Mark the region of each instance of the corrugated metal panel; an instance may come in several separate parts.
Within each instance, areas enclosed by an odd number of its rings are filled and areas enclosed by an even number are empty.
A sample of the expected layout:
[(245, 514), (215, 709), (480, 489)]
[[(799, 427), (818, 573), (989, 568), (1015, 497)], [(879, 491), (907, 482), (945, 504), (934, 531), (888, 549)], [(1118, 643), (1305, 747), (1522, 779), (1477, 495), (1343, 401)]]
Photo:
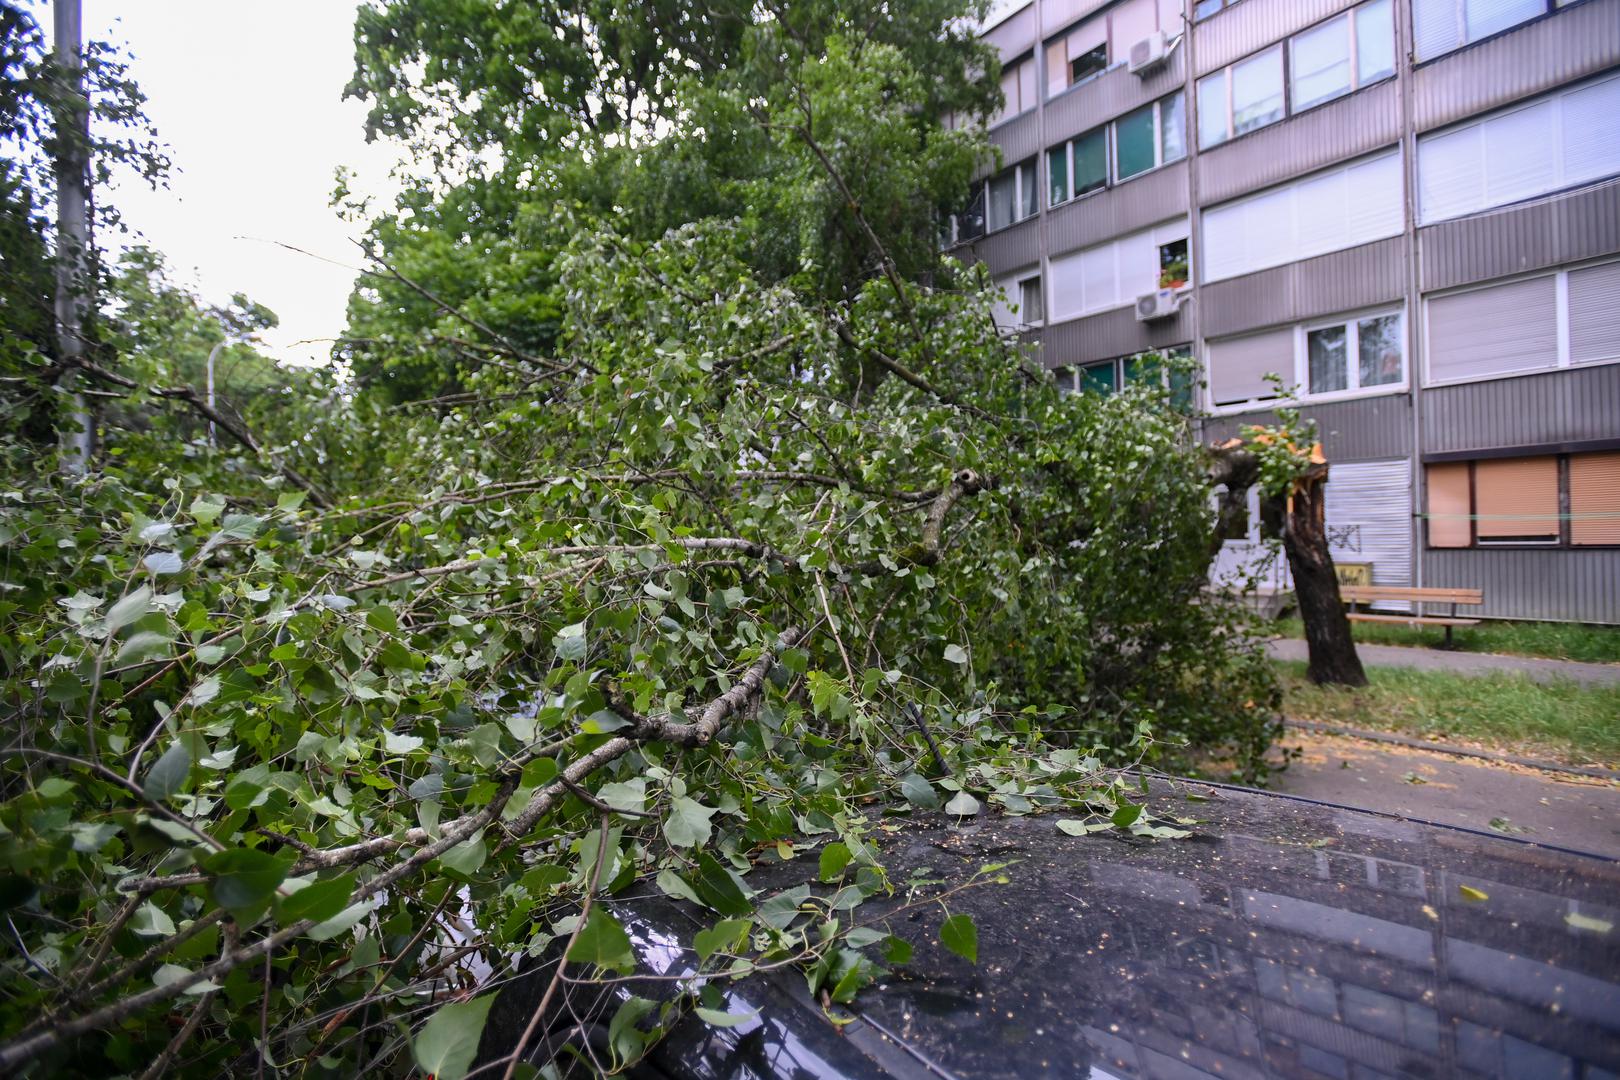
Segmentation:
[(1244, 0), (1244, 2), (1198, 24), (1195, 28), (1199, 76), (1212, 71), (1342, 10), (1354, 6), (1355, 0)]
[(1046, 145), (1052, 145), (1092, 129), (1133, 109), (1182, 89), (1185, 57), (1185, 49), (1177, 46), (1164, 68), (1145, 78), (1132, 74), (1125, 67), (1119, 67), (1049, 99), (1045, 107)]
[[(1042, 148), (1042, 137), (1039, 111), (1030, 110), (988, 131), (990, 141), (1001, 149), (1004, 164), (1011, 165), (1037, 154)], [(985, 173), (996, 171), (992, 168), (986, 168)]]
[[(1416, 131), (1425, 131), (1532, 95), (1620, 64), (1620, 0), (1589, 0), (1511, 32), (1427, 63), (1413, 71), (1413, 121)], [(1200, 47), (1200, 67), (1204, 58)], [(1255, 1), (1247, 0), (1240, 9)]]
[(1424, 587), (1480, 588), (1484, 593), (1484, 605), (1468, 610), (1488, 617), (1572, 621), (1613, 624), (1620, 623), (1620, 550), (1540, 549), (1426, 549), (1422, 553)]
[(1148, 322), (1137, 322), (1133, 308), (1125, 308), (1047, 326), (1045, 358), (1047, 366), (1060, 366), (1130, 355), (1146, 350), (1187, 344), (1191, 339), (1191, 319), (1186, 306), (1173, 318)]
[(1399, 300), (1405, 294), (1403, 237), (1392, 238), (1204, 286), (1202, 292), (1205, 336), (1218, 337), (1277, 324), (1332, 314)]
[(973, 245), (977, 255), (985, 262), (992, 276), (998, 277), (1010, 271), (1036, 263), (1039, 259), (1039, 240), (1040, 218), (1038, 215), (1020, 223), (988, 235)]
[(1426, 227), (1419, 231), (1424, 291), (1433, 291), (1599, 256), (1620, 251), (1620, 182), (1610, 181), (1562, 195)]
[(1125, 183), (1090, 194), (1047, 213), (1049, 255), (1056, 256), (1127, 234), (1187, 213), (1187, 162), (1182, 161), (1129, 180)]
[(1244, 136), (1198, 155), (1200, 197), (1205, 204), (1224, 201), (1395, 143), (1399, 136), (1399, 95), (1395, 80), (1390, 80)]
[(1434, 453), (1536, 446), (1620, 437), (1620, 365), (1610, 364), (1427, 389), (1422, 392), (1424, 453)]
[[(1385, 459), (1397, 455), (1410, 456), (1413, 438), (1411, 395), (1403, 393), (1308, 406), (1301, 410), (1304, 418), (1315, 421), (1324, 452), (1330, 464)], [(1205, 443), (1221, 441), (1236, 436), (1246, 425), (1270, 425), (1276, 422), (1276, 415), (1268, 410), (1229, 416), (1211, 417), (1203, 420), (1200, 438)]]
[(998, 50), (1003, 62), (1030, 49), (1037, 43), (1036, 4), (1032, 3), (1002, 21), (982, 36), (982, 40)]

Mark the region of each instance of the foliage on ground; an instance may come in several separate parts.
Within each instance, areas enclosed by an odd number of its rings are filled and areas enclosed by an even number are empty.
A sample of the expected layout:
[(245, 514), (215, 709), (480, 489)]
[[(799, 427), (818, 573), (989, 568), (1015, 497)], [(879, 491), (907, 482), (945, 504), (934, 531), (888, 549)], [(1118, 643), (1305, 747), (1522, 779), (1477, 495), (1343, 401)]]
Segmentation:
[[(1538, 657), (1593, 663), (1620, 663), (1620, 627), (1575, 623), (1511, 621), (1485, 621), (1477, 626), (1453, 628), (1454, 644), (1459, 651)], [(1357, 641), (1372, 644), (1431, 647), (1443, 641), (1443, 628), (1373, 623), (1355, 623), (1352, 630)], [(1303, 638), (1303, 627), (1297, 618), (1284, 618), (1273, 623), (1272, 632), (1288, 638)]]
[(1620, 762), (1620, 729), (1614, 721), (1620, 714), (1620, 687), (1590, 687), (1567, 681), (1539, 683), (1519, 674), (1465, 675), (1387, 667), (1369, 667), (1370, 686), (1356, 690), (1315, 686), (1305, 679), (1302, 662), (1277, 662), (1283, 677), (1285, 714), (1292, 718), (1377, 730), (1396, 731), (1423, 738), (1488, 744), (1572, 762)]

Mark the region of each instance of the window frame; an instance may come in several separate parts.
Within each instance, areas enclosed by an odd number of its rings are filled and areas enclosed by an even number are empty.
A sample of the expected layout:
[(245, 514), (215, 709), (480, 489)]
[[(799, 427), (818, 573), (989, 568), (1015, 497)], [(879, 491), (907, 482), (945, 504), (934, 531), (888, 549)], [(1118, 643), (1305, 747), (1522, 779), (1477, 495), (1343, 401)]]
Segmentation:
[[(1162, 353), (1172, 359), (1178, 356), (1191, 357), (1193, 350), (1192, 342), (1167, 347), (1145, 349), (1138, 353), (1104, 359), (1072, 363), (1050, 369), (1059, 389), (1071, 393), (1086, 393), (1087, 389), (1082, 382), (1084, 371), (1106, 366), (1110, 369), (1111, 389), (1106, 393), (1110, 396), (1120, 393), (1125, 387), (1138, 380), (1132, 379), (1127, 370), (1127, 365), (1138, 356), (1150, 353)], [(1160, 367), (1161, 386), (1170, 390), (1174, 395), (1177, 391), (1167, 368)], [(1188, 386), (1185, 401), (1185, 412), (1192, 413), (1197, 395), (1192, 386)]]
[[(1152, 101), (1046, 149), (1045, 154), (1048, 171), (1048, 182), (1045, 186), (1047, 209), (1054, 209), (1087, 195), (1123, 184), (1185, 160), (1188, 154), (1185, 125), (1188, 112), (1184, 101), (1184, 90), (1180, 89)], [(1119, 175), (1118, 126), (1121, 120), (1150, 109), (1152, 114), (1152, 129), (1154, 165), (1126, 176)], [(1085, 139), (1101, 133), (1104, 158), (1104, 175), (1101, 185), (1076, 193), (1076, 145)], [(1181, 156), (1166, 159), (1165, 153), (1165, 103), (1183, 95), (1183, 102), (1180, 113), (1184, 125)], [(1061, 146), (1066, 167), (1065, 197), (1061, 202), (1051, 202), (1050, 153)]]
[[(1039, 154), (1013, 164), (978, 182), (977, 187), (982, 187), (984, 195), (985, 236), (1000, 232), (1037, 217), (1040, 211), (1038, 162)], [(1013, 174), (1013, 217), (1009, 222), (999, 225), (991, 225), (991, 187), (994, 182), (1004, 177), (1009, 173)], [(1036, 188), (1036, 199), (1033, 210), (1026, 214), (1020, 213), (1024, 205), (1026, 178), (1028, 184)]]
[[(1203, 399), (1206, 411), (1213, 416), (1229, 416), (1266, 409), (1325, 403), (1406, 393), (1411, 387), (1413, 340), (1408, 306), (1403, 303), (1361, 309), (1331, 317), (1299, 322), (1290, 327), (1293, 357), (1291, 386), (1295, 393), (1218, 404), (1214, 401), (1209, 368), (1210, 358), (1208, 341), (1201, 365), (1205, 384)], [(1401, 378), (1394, 382), (1360, 387), (1359, 354), (1359, 322), (1390, 315), (1401, 316)], [(1346, 329), (1347, 389), (1314, 393), (1309, 388), (1308, 333), (1336, 327)], [(1246, 331), (1214, 339), (1243, 337), (1259, 331)]]
[(1472, 0), (1443, 0), (1452, 6), (1458, 30), (1457, 44), (1440, 52), (1421, 58), (1417, 56), (1416, 27), (1416, 5), (1424, 0), (1414, 0), (1412, 16), (1414, 34), (1411, 49), (1413, 56), (1413, 67), (1420, 67), (1469, 48), (1515, 31), (1576, 4), (1580, 0), (1539, 0), (1542, 9), (1537, 13), (1489, 34), (1471, 39), (1467, 37), (1467, 4)]
[[(1578, 544), (1573, 541), (1572, 515), (1577, 512), (1572, 502), (1571, 459), (1589, 454), (1616, 453), (1618, 448), (1604, 444), (1582, 449), (1556, 452), (1533, 447), (1511, 448), (1504, 452), (1480, 454), (1473, 457), (1447, 455), (1423, 459), (1422, 547), (1428, 551), (1474, 551), (1507, 549), (1585, 551), (1620, 550), (1620, 543), (1598, 543)], [(1481, 539), (1478, 534), (1477, 467), (1481, 462), (1549, 458), (1555, 462), (1558, 533), (1553, 539), (1521, 538)], [(1430, 506), (1429, 469), (1434, 465), (1466, 465), (1468, 469), (1469, 509), (1469, 541), (1467, 545), (1434, 546), (1431, 539), (1432, 525)]]
[[(1435, 291), (1421, 295), (1422, 321), (1423, 388), (1442, 387), (1542, 375), (1552, 372), (1601, 367), (1620, 363), (1620, 354), (1606, 358), (1576, 362), (1571, 360), (1569, 292), (1569, 275), (1590, 268), (1620, 262), (1613, 254), (1581, 262), (1478, 282), (1455, 288)], [(1555, 277), (1555, 327), (1557, 347), (1554, 365), (1506, 372), (1494, 372), (1451, 379), (1434, 379), (1430, 372), (1430, 362), (1433, 352), (1430, 330), (1429, 306), (1431, 301), (1545, 277)]]
[[(1362, 0), (1362, 2), (1329, 16), (1245, 55), (1194, 80), (1195, 96), (1207, 81), (1218, 77), (1223, 80), (1221, 99), (1224, 103), (1224, 137), (1207, 145), (1203, 143), (1201, 130), (1191, 131), (1200, 152), (1207, 152), (1315, 109), (1346, 98), (1358, 92), (1394, 78), (1399, 67), (1397, 58), (1396, 68), (1366, 81), (1361, 80), (1359, 69), (1360, 43), (1358, 25), (1362, 11), (1378, 0)], [(1347, 89), (1302, 106), (1295, 103), (1294, 53), (1297, 39), (1314, 32), (1341, 18), (1347, 20), (1349, 85)], [(1274, 51), (1280, 52), (1282, 110), (1278, 118), (1240, 132), (1236, 131), (1233, 101), (1235, 68)], [(1393, 40), (1395, 12), (1393, 0), (1390, 0), (1390, 26)], [(1204, 110), (1199, 109), (1199, 127), (1204, 123)]]
[[(1045, 325), (1045, 284), (1043, 271), (1037, 267), (1036, 271), (1015, 279), (1015, 286), (1018, 290), (1019, 304), (1018, 319), (1021, 326), (1039, 327)], [(1039, 317), (1030, 318), (1027, 311), (1025, 290), (1033, 283), (1036, 296), (1040, 307)]]
[[(1090, 129), (1065, 140), (1057, 146), (1047, 148), (1048, 182), (1045, 186), (1048, 210), (1062, 206), (1081, 198), (1103, 191), (1114, 185), (1113, 176), (1113, 149), (1110, 129), (1112, 125), (1108, 123)], [(1095, 135), (1101, 135), (1104, 163), (1103, 175), (1101, 183), (1082, 192), (1076, 192), (1075, 185), (1076, 178), (1075, 149), (1078, 142)], [(1065, 187), (1066, 197), (1058, 202), (1050, 202), (1051, 188), (1049, 175), (1051, 150), (1062, 148), (1066, 168)]]

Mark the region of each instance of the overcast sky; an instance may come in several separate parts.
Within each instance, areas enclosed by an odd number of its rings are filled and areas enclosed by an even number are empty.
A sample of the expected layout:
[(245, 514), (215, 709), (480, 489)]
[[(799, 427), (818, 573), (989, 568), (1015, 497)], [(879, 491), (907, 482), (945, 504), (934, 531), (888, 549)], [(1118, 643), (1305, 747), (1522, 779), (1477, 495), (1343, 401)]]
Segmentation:
[[(340, 98), (352, 71), (353, 0), (84, 0), (86, 36), (128, 46), (133, 74), (149, 98), (147, 111), (171, 152), (175, 168), (168, 190), (149, 191), (134, 183), (119, 184), (112, 197), (148, 243), (166, 254), (177, 275), (212, 301), (223, 302), (238, 290), (278, 312), (282, 326), (265, 337), (279, 359), (324, 360), (331, 341), (343, 329), (343, 312), (359, 254), (349, 239), (359, 233), (329, 207), (336, 166), (346, 165), (358, 173), (357, 191), (391, 195), (387, 174), (397, 154), (391, 146), (364, 143), (364, 106)], [(279, 248), (269, 241), (280, 241), (345, 264), (338, 266)], [(41, 24), (50, 25), (49, 4), (35, 6)]]

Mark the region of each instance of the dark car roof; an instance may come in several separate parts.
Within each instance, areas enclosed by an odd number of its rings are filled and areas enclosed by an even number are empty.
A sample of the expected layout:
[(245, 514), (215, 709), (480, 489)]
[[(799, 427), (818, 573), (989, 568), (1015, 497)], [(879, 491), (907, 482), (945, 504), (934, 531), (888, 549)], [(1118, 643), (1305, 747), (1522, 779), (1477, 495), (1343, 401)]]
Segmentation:
[[(841, 1029), (825, 1018), (796, 971), (750, 980), (727, 990), (727, 1008), (755, 1018), (721, 1030), (692, 1017), (680, 1024), (652, 1058), (662, 1074), (697, 1077), (1212, 1077), (1532, 1077), (1607, 1078), (1620, 1068), (1620, 864), (1512, 840), (1236, 789), (1195, 786), (1155, 792), (1158, 813), (1199, 819), (1191, 839), (1158, 841), (1114, 833), (1068, 836), (1055, 826), (1061, 815), (982, 818), (960, 827), (948, 819), (885, 820), (874, 840), (892, 880), (903, 881), (922, 868), (947, 881), (966, 881), (985, 863), (1011, 861), (1007, 884), (979, 886), (951, 897), (949, 911), (972, 914), (978, 930), (977, 965), (937, 945), (942, 910), (932, 905), (894, 915), (888, 929), (915, 944), (915, 957), (856, 998)], [(679, 943), (716, 918), (686, 903), (646, 898), (626, 903), (620, 913), (660, 970), (681, 968)], [(769, 891), (814, 877), (813, 857), (750, 873), (749, 885)], [(865, 922), (884, 909), (876, 899), (856, 911)]]

